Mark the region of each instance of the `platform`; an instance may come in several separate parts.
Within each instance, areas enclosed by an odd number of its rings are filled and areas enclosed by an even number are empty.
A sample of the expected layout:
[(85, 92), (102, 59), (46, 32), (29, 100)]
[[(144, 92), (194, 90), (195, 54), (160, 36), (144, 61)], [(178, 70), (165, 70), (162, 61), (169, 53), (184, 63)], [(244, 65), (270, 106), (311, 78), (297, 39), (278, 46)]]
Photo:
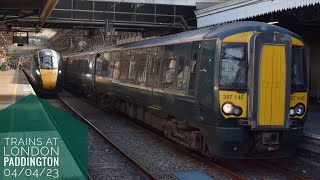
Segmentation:
[(35, 93), (33, 89), (29, 83), (25, 75), (22, 70), (9, 70), (7, 71), (0, 71), (0, 110), (1, 110), (7, 107), (26, 96), (30, 94), (35, 94)]
[(309, 110), (307, 120), (305, 124), (305, 126), (304, 131), (305, 135), (311, 136), (315, 138), (320, 139), (320, 103), (314, 102), (312, 102), (309, 106)]

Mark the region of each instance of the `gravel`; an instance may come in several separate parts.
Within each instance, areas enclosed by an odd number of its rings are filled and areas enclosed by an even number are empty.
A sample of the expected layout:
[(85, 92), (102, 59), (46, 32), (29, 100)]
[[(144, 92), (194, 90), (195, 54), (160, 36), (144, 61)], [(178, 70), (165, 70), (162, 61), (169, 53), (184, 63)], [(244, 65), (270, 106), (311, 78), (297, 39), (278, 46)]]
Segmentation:
[[(161, 137), (148, 129), (142, 127), (125, 116), (102, 110), (94, 106), (87, 100), (73, 95), (67, 92), (63, 92), (60, 96), (61, 97), (93, 124), (116, 144), (134, 159), (139, 162), (147, 169), (157, 176), (157, 179), (176, 179), (173, 174), (177, 172), (182, 172), (199, 171), (215, 179), (232, 179), (229, 176), (199, 158), (190, 155), (190, 152), (180, 147), (168, 140)], [(89, 133), (89, 142), (92, 146), (92, 151), (96, 151), (97, 157), (90, 154), (90, 147), (89, 154), (91, 160), (89, 160), (89, 169), (90, 173), (99, 179), (138, 179), (144, 178), (138, 174), (133, 174), (131, 178), (129, 170), (127, 175), (118, 177), (124, 173), (109, 174), (108, 171), (113, 171), (111, 167), (117, 167), (107, 163), (116, 163), (117, 159), (113, 161), (111, 157), (105, 154), (100, 154), (105, 149), (110, 150), (107, 148), (100, 148), (101, 141), (96, 138), (91, 138)], [(253, 160), (221, 160), (219, 164), (248, 179), (290, 179), (279, 172), (269, 168), (264, 167), (258, 164)], [(313, 179), (318, 179), (320, 172), (318, 167), (304, 161), (297, 157), (293, 157), (288, 159), (281, 159), (269, 161), (279, 167), (296, 172), (301, 175)], [(99, 166), (103, 158), (107, 165)], [(119, 162), (126, 169), (127, 162)], [(90, 168), (94, 165), (100, 169)]]
[(195, 171), (199, 171), (206, 174), (206, 175), (215, 179), (230, 179), (231, 177), (222, 173), (213, 167), (199, 159), (191, 156), (185, 150), (181, 150), (181, 148), (177, 148), (175, 144), (142, 127), (122, 116), (112, 113), (103, 111), (98, 108), (93, 106), (83, 99), (72, 95), (66, 92), (60, 95), (60, 97), (79, 112), (93, 124), (116, 144), (134, 159), (139, 162), (159, 179), (176, 179), (174, 173)]
[[(92, 127), (88, 126), (88, 171), (90, 175), (93, 179), (137, 179), (137, 180), (142, 179), (148, 179), (140, 170), (125, 157), (108, 142), (95, 130)], [(49, 103), (63, 110), (72, 115), (76, 118), (81, 119), (77, 115), (59, 100), (55, 99), (44, 99)]]

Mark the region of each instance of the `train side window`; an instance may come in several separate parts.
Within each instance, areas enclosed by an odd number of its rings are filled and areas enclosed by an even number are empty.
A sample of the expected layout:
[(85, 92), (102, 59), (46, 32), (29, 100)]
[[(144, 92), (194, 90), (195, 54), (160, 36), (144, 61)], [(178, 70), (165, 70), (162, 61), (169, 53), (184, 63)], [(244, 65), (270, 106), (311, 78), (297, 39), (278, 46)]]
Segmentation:
[(180, 89), (178, 90), (185, 89), (186, 87), (186, 86), (188, 75), (189, 67), (190, 66), (186, 65), (186, 57), (184, 56), (179, 56), (179, 58), (177, 66), (177, 78), (176, 89)]
[(121, 53), (122, 55), (121, 60), (120, 75), (120, 81), (123, 82), (127, 82), (127, 78), (129, 69), (129, 53), (125, 52), (126, 53)]
[(156, 48), (150, 48), (148, 49), (147, 50), (147, 57), (148, 61), (147, 68), (147, 85), (148, 87), (152, 87), (153, 85), (154, 73), (154, 69), (153, 64), (155, 63), (156, 59), (155, 60), (156, 56), (154, 55), (155, 49)]
[(67, 71), (72, 72), (73, 72), (73, 64), (74, 66), (72, 59), (73, 58), (69, 58), (67, 61), (67, 65), (68, 63), (67, 67)]
[(136, 82), (137, 74), (137, 63), (134, 52), (132, 51), (131, 50), (130, 56), (129, 67), (129, 71), (128, 78), (129, 82), (133, 83)]
[(193, 51), (192, 58), (191, 67), (191, 71), (189, 81), (189, 87), (188, 94), (190, 95), (194, 95), (195, 89), (195, 83), (196, 77), (197, 67), (199, 56), (199, 51)]
[(191, 62), (191, 53), (190, 54), (187, 52), (191, 52), (192, 44), (191, 43), (188, 43), (184, 44), (179, 44), (165, 47), (164, 55), (162, 65), (162, 88), (171, 88), (177, 90), (175, 91), (171, 91), (173, 92), (181, 94), (186, 94), (186, 90), (188, 86), (188, 82), (190, 70)]
[(110, 56), (109, 60), (108, 73), (108, 78), (113, 78), (114, 68), (115, 60), (114, 62), (113, 56), (110, 52), (109, 54), (109, 58)]
[(78, 72), (82, 73), (85, 73), (85, 60), (84, 59), (80, 59), (79, 63), (80, 65), (80, 71)]
[(99, 55), (100, 61), (100, 76), (104, 77), (108, 77), (109, 69), (110, 54), (108, 53), (103, 53), (100, 57)]
[(76, 68), (77, 60), (76, 62), (73, 58), (72, 63), (72, 72), (74, 73), (78, 73), (76, 72)]
[(152, 80), (153, 84), (152, 87), (155, 88), (160, 88), (161, 82), (160, 84), (161, 76), (161, 63), (163, 51), (162, 47), (157, 47), (159, 48), (154, 48), (154, 50), (152, 54), (153, 59), (152, 68)]
[(86, 74), (87, 72), (87, 59), (82, 59), (81, 62), (81, 73)]
[(72, 62), (72, 71), (73, 73), (77, 73), (77, 62), (74, 58)]
[(85, 59), (83, 63), (83, 67), (84, 65), (83, 70), (85, 74), (91, 74), (90, 69), (90, 64), (88, 60), (89, 59)]
[(109, 64), (108, 60), (104, 59), (102, 62), (101, 67), (101, 76), (106, 77), (107, 77), (108, 73), (108, 64)]
[(96, 74), (97, 76), (101, 76), (101, 57), (99, 57), (101, 56), (97, 57), (96, 64)]
[(79, 73), (80, 71), (80, 61), (77, 59), (75, 59), (75, 67), (74, 65), (75, 71), (73, 72)]
[(174, 46), (172, 45), (170, 46), (166, 46), (163, 60), (162, 69), (162, 87), (165, 88), (173, 88), (174, 82), (175, 71), (176, 65), (176, 58), (174, 54)]
[(76, 66), (77, 64), (76, 68), (76, 71), (79, 73), (81, 73), (81, 60), (77, 60), (76, 63), (77, 61)]
[(147, 68), (148, 64), (146, 51), (145, 49), (141, 49), (136, 51), (138, 52), (137, 59), (137, 83), (142, 86), (146, 86), (147, 72)]
[(74, 58), (72, 58), (70, 63), (71, 65), (71, 72), (75, 73), (75, 63)]
[(114, 66), (113, 79), (115, 80), (119, 80), (120, 76), (120, 68), (121, 66), (119, 57), (119, 53), (117, 52), (113, 52), (114, 62), (115, 62)]

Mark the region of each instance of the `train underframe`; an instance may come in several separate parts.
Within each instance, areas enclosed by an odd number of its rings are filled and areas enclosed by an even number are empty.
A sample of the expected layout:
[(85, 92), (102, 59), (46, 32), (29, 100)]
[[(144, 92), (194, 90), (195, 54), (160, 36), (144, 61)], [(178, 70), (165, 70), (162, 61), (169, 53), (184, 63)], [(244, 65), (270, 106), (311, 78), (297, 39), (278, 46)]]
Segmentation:
[(298, 127), (285, 130), (268, 130), (260, 131), (251, 130), (249, 126), (231, 127), (220, 127), (209, 125), (204, 125), (190, 124), (190, 122), (178, 119), (160, 111), (149, 108), (142, 107), (131, 102), (120, 99), (116, 97), (103, 94), (95, 93), (95, 91), (86, 88), (81, 92), (88, 98), (97, 100), (99, 105), (105, 108), (112, 109), (124, 113), (130, 117), (138, 120), (162, 132), (164, 136), (192, 150), (199, 152), (203, 155), (213, 158), (253, 159), (270, 159), (288, 157), (294, 154), (303, 135), (303, 127)]

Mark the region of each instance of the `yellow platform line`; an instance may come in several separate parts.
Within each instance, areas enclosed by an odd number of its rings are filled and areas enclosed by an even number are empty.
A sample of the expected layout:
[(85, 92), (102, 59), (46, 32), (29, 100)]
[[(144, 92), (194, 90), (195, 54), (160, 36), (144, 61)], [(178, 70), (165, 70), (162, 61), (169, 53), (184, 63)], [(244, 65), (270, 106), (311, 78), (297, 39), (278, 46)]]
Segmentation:
[(19, 73), (18, 71), (15, 83), (14, 91), (12, 92), (14, 92), (13, 103), (12, 103), (13, 105), (16, 101), (17, 97), (17, 91), (18, 83)]

